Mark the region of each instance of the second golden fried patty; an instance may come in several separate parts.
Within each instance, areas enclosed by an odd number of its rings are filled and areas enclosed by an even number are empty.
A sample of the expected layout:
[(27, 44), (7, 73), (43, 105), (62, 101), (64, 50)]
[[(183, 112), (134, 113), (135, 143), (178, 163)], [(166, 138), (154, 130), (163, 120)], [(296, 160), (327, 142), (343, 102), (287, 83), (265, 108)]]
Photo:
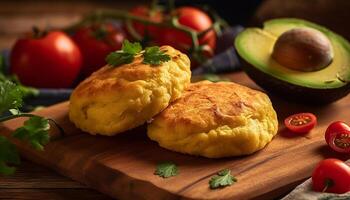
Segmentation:
[(204, 81), (190, 85), (181, 98), (172, 103), (168, 108), (155, 117), (154, 121), (148, 126), (148, 136), (153, 140), (157, 141), (162, 147), (179, 152), (213, 158), (250, 154), (262, 148), (272, 140), (273, 136), (277, 133), (278, 125), (277, 116), (267, 95), (261, 92), (233, 83), (228, 82), (214, 83), (208, 81)]
[(191, 75), (189, 58), (184, 54), (169, 46), (163, 46), (160, 49), (170, 56), (171, 60), (155, 66), (142, 63), (143, 59), (140, 55), (135, 57), (132, 63), (116, 67), (106, 66), (100, 69), (78, 85), (70, 97), (70, 103), (69, 116), (71, 121), (79, 128), (91, 134), (113, 135), (138, 126), (150, 119), (167, 107), (169, 103), (179, 98), (184, 90), (190, 82)]

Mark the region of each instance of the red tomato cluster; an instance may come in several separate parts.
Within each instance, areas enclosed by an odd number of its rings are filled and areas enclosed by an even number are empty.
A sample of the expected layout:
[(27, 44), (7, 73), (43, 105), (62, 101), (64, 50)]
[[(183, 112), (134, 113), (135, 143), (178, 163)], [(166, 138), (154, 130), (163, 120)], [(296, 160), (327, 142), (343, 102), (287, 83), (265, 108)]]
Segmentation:
[[(181, 31), (177, 30), (173, 28), (167, 28), (157, 27), (150, 25), (144, 25), (137, 22), (133, 22), (133, 27), (136, 32), (142, 37), (148, 36), (155, 43), (159, 45), (169, 45), (174, 47), (182, 51), (186, 52), (191, 48), (192, 42), (190, 35)], [(201, 32), (211, 28), (213, 23), (210, 17), (206, 13), (199, 9), (194, 7), (190, 7), (180, 7), (174, 10), (172, 14), (176, 16), (179, 24), (185, 27), (197, 32)], [(166, 18), (162, 12), (158, 10), (153, 11), (155, 12), (150, 12), (149, 8), (144, 6), (139, 6), (130, 10), (131, 14), (145, 18), (155, 22), (160, 22)], [(214, 30), (211, 30), (199, 38), (199, 45), (208, 45), (211, 55), (216, 46), (216, 35)]]
[[(315, 169), (312, 175), (312, 182), (313, 190), (320, 192), (341, 193), (345, 193), (350, 191), (350, 166), (340, 160), (336, 159), (327, 159), (320, 162)], [(327, 129), (325, 133), (325, 139), (330, 148), (337, 152), (344, 153), (350, 153), (350, 128), (345, 122), (337, 121), (330, 124)], [(297, 133), (307, 133), (316, 126), (317, 122), (316, 116), (311, 113), (299, 113), (290, 116), (286, 118), (284, 122), (286, 127), (291, 131)]]
[(94, 71), (105, 65), (105, 58), (108, 53), (121, 48), (122, 41), (125, 39), (125, 34), (119, 29), (109, 24), (101, 24), (99, 25), (93, 25), (86, 27), (82, 27), (75, 32), (72, 37), (61, 31), (53, 31), (46, 34), (43, 34), (38, 37), (34, 35), (28, 35), (24, 38), (17, 40), (11, 52), (10, 65), (11, 72), (17, 75), (20, 81), (25, 85), (42, 88), (65, 88), (72, 87), (74, 82), (77, 80), (79, 73), (84, 77), (89, 75)]
[[(11, 72), (17, 75), (20, 81), (25, 85), (43, 88), (63, 88), (72, 87), (79, 75), (84, 78), (105, 65), (105, 57), (112, 51), (119, 50), (124, 39), (132, 34), (124, 31), (109, 24), (94, 24), (80, 28), (70, 37), (65, 33), (61, 31), (53, 31), (46, 34), (36, 35), (30, 35), (17, 41), (14, 46), (11, 53)], [(154, 44), (161, 45), (170, 45), (182, 51), (188, 51), (192, 44), (191, 39), (189, 35), (177, 30), (168, 28), (163, 28), (132, 21), (131, 25), (136, 33), (142, 38), (149, 37)], [(183, 26), (198, 32), (204, 31), (212, 26), (212, 21), (208, 15), (199, 9), (192, 7), (182, 7), (175, 9), (174, 13), (178, 18), (178, 23)], [(162, 22), (168, 16), (160, 10), (151, 11), (147, 6), (137, 6), (130, 10), (130, 14), (145, 18), (158, 23)], [(211, 30), (199, 38), (199, 45), (207, 45), (210, 53), (205, 55), (211, 55), (216, 45), (216, 36), (214, 31)]]

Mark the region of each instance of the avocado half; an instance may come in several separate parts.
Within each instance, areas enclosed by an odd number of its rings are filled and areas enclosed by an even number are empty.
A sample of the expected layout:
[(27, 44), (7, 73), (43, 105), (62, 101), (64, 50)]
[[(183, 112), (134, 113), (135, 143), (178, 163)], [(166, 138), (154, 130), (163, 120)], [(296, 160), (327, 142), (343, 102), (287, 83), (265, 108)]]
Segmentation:
[[(247, 28), (236, 37), (235, 42), (236, 49), (243, 62), (243, 68), (250, 78), (266, 90), (291, 100), (304, 103), (321, 104), (329, 103), (337, 100), (347, 95), (350, 91), (350, 44), (341, 36), (319, 25), (303, 20), (291, 18), (282, 18), (264, 22), (263, 28)], [(318, 71), (308, 72), (297, 71), (283, 66), (276, 62), (271, 56), (275, 42), (281, 34), (293, 28), (312, 28), (317, 30), (324, 34), (330, 41), (333, 53), (333, 61), (326, 67)]]

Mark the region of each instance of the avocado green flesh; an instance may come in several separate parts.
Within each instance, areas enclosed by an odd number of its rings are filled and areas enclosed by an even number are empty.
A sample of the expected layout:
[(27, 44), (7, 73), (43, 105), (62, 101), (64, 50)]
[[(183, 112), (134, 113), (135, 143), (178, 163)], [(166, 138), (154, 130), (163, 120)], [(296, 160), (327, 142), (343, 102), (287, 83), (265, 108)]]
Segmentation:
[[(276, 78), (298, 86), (320, 89), (338, 88), (348, 84), (350, 81), (350, 45), (345, 39), (327, 29), (307, 21), (296, 19), (277, 19), (266, 22), (263, 29), (257, 28), (248, 28), (237, 36), (235, 43), (236, 48), (240, 56), (249, 63), (259, 70)], [(312, 28), (316, 29), (326, 35), (331, 42), (333, 54), (333, 60), (331, 64), (322, 70), (311, 72), (303, 72), (290, 69), (279, 64), (271, 57), (274, 45), (279, 35), (293, 28), (302, 28), (300, 27)]]

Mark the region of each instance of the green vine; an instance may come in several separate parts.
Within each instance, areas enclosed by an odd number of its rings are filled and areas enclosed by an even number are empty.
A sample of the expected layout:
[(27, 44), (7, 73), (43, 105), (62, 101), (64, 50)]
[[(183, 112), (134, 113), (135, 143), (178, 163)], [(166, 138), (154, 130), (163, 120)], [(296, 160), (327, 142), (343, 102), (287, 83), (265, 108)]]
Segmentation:
[[(196, 61), (201, 62), (206, 58), (203, 55), (203, 51), (214, 51), (207, 45), (199, 45), (199, 39), (211, 30), (215, 31), (217, 35), (221, 35), (221, 29), (227, 26), (227, 23), (214, 12), (209, 10), (207, 11), (211, 13), (211, 17), (214, 19), (214, 23), (207, 29), (201, 32), (198, 32), (188, 27), (184, 26), (179, 23), (176, 15), (171, 14), (174, 7), (174, 3), (170, 1), (168, 6), (170, 10), (169, 12), (170, 14), (168, 18), (161, 22), (155, 22), (145, 18), (131, 14), (129, 12), (121, 10), (112, 9), (99, 10), (91, 13), (86, 16), (79, 22), (71, 26), (66, 28), (65, 31), (69, 32), (73, 31), (78, 28), (92, 23), (101, 22), (109, 20), (119, 20), (123, 21), (127, 30), (136, 41), (142, 42), (144, 38), (136, 32), (132, 24), (133, 22), (137, 22), (146, 25), (151, 25), (157, 27), (167, 28), (171, 28), (185, 33), (190, 36), (192, 45), (189, 49), (190, 54)], [(151, 5), (151, 15), (156, 9), (160, 9), (158, 5), (158, 1), (154, 0)]]

